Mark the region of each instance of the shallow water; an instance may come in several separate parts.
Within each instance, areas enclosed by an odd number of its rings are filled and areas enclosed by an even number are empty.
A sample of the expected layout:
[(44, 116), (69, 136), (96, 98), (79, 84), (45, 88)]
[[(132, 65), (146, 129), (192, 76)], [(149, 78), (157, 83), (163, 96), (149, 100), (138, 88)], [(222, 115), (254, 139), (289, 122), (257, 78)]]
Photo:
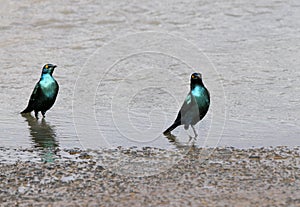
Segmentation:
[[(202, 72), (204, 81), (211, 93), (212, 105), (207, 116), (197, 127), (200, 135), (195, 142), (199, 146), (212, 146), (221, 145), (241, 147), (286, 145), (291, 146), (299, 145), (300, 89), (300, 72), (298, 68), (300, 64), (300, 3), (296, 1), (186, 1), (106, 1), (41, 1), (37, 0), (5, 1), (1, 2), (0, 15), (0, 52), (1, 56), (0, 85), (2, 99), (0, 103), (0, 140), (2, 147), (48, 147), (72, 148), (77, 147), (92, 148), (124, 146), (150, 146), (162, 148), (173, 148), (189, 142), (187, 134), (180, 128), (175, 131), (179, 141), (174, 144), (161, 135), (162, 131), (172, 123), (189, 89), (189, 77), (192, 71)], [(41, 68), (46, 62), (59, 65), (53, 75), (61, 86), (58, 98), (53, 108), (47, 112), (45, 120), (36, 121), (31, 117), (23, 117), (18, 113), (25, 108), (35, 83), (39, 80)]]

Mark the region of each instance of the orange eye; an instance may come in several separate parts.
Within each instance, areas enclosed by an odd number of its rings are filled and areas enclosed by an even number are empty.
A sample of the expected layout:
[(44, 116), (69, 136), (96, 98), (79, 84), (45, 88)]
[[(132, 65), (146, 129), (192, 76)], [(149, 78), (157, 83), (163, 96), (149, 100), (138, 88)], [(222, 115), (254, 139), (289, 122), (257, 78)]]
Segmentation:
[(193, 75), (190, 77), (193, 79), (196, 77)]
[(50, 66), (46, 65), (45, 68), (48, 69), (48, 67)]

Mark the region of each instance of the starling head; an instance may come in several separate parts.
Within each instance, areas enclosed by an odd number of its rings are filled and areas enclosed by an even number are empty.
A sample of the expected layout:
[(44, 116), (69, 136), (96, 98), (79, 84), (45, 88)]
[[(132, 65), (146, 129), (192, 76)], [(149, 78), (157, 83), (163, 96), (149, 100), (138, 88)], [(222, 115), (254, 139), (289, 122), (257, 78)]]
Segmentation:
[(203, 84), (202, 81), (202, 77), (201, 73), (193, 73), (191, 76), (191, 84), (193, 85), (198, 84), (202, 85)]
[(52, 74), (54, 70), (57, 66), (52, 64), (48, 64), (44, 65), (44, 66), (42, 70), (42, 74), (48, 74), (52, 75)]

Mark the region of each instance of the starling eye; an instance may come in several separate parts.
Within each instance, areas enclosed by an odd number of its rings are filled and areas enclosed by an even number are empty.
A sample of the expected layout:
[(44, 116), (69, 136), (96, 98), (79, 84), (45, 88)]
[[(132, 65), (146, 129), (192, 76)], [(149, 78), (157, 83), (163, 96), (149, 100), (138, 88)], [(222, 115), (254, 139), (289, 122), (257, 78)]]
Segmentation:
[(193, 75), (190, 77), (193, 79), (196, 77)]
[(49, 66), (47, 65), (45, 65), (45, 67), (47, 70)]

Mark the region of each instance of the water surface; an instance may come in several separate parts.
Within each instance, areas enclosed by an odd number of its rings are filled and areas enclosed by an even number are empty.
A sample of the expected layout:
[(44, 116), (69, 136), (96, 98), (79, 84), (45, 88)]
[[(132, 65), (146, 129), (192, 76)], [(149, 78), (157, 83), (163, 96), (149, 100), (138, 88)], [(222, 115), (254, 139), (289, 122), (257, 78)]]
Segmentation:
[[(189, 89), (189, 75), (195, 69), (203, 73), (204, 81), (213, 95), (223, 89), (225, 99), (216, 95), (214, 105), (205, 119), (197, 126), (201, 133), (196, 142), (197, 146), (210, 145), (221, 145), (241, 147), (286, 145), (291, 146), (299, 145), (300, 89), (300, 68), (300, 5), (298, 1), (192, 1), (182, 0), (169, 2), (164, 1), (53, 1), (26, 0), (21, 2), (17, 1), (1, 1), (0, 16), (0, 52), (1, 56), (0, 85), (2, 99), (0, 103), (0, 142), (3, 147), (44, 147), (49, 148), (100, 147), (98, 140), (104, 137), (107, 146), (152, 146), (162, 148), (175, 148), (172, 144), (160, 134), (175, 118), (177, 111)], [(102, 60), (93, 61), (93, 55), (99, 48), (127, 35), (150, 31), (168, 34), (187, 40), (206, 55), (210, 64), (217, 71), (201, 68), (191, 68), (185, 63), (175, 58), (156, 53), (144, 53), (129, 57), (115, 64), (107, 74), (107, 68), (100, 68), (96, 65), (88, 68), (91, 77), (104, 77), (85, 84), (96, 84), (97, 91), (89, 98), (94, 100), (93, 108), (86, 108), (85, 104), (73, 106), (74, 97), (83, 97), (88, 93), (82, 88), (76, 88), (76, 81), (85, 74), (88, 65)], [(29, 117), (22, 117), (19, 113), (26, 105), (35, 83), (38, 81), (42, 67), (46, 62), (59, 65), (54, 74), (61, 87), (55, 106), (46, 114), (46, 119), (37, 121)], [(223, 135), (212, 137), (212, 143), (204, 141), (212, 123), (220, 107), (224, 107), (225, 123)], [(181, 142), (187, 142), (186, 136), (179, 128), (176, 132)], [(77, 137), (77, 127), (86, 129), (84, 136)], [(89, 123), (90, 117), (94, 117), (96, 125)], [(223, 127), (222, 122), (218, 122), (217, 127)]]

